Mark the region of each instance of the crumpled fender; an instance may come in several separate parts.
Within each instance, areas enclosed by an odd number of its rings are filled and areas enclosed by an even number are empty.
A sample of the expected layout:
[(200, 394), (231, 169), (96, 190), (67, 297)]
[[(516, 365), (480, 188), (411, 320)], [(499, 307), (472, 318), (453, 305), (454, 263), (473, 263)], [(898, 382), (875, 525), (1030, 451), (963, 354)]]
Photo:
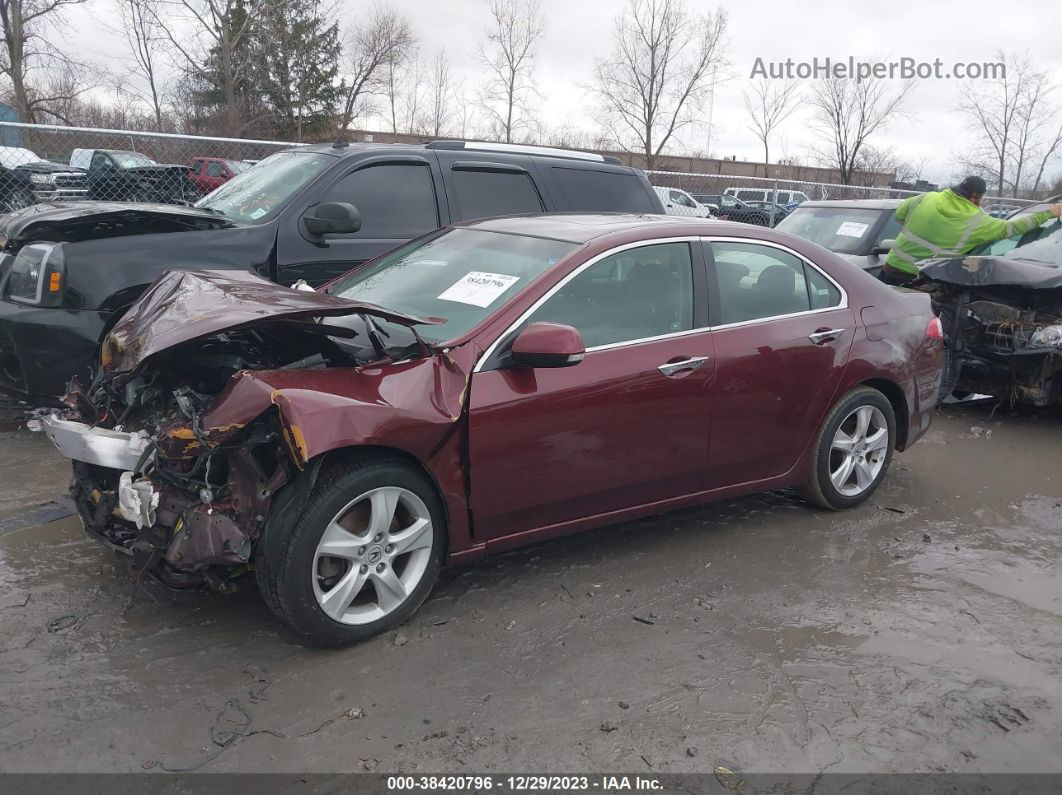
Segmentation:
[(398, 363), (371, 364), (363, 367), (316, 370), (240, 371), (196, 422), (181, 419), (161, 426), (156, 439), (160, 453), (167, 458), (193, 458), (232, 441), (251, 421), (276, 406), (289, 455), (298, 467), (329, 450), (358, 445), (381, 445), (400, 448), (426, 461), (443, 440), (446, 430), (461, 418), (467, 394), (469, 379), (476, 355), (472, 345), (468, 345), (443, 353)]

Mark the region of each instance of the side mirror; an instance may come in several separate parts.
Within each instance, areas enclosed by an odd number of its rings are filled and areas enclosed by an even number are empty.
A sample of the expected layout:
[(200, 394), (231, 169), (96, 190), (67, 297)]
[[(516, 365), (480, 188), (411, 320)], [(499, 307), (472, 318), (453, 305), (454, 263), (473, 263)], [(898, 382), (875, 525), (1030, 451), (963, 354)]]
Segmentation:
[(354, 205), (344, 202), (322, 202), (309, 210), (302, 218), (303, 229), (312, 237), (321, 237), (332, 234), (345, 234), (356, 233), (361, 228), (360, 214)]
[(875, 247), (873, 247), (870, 253), (874, 255), (887, 255), (891, 249), (895, 246), (896, 241), (893, 239), (881, 240)]
[(513, 343), (511, 350), (511, 358), (516, 364), (533, 368), (556, 368), (576, 365), (584, 359), (585, 345), (580, 331), (567, 325), (540, 322), (529, 325), (521, 331)]

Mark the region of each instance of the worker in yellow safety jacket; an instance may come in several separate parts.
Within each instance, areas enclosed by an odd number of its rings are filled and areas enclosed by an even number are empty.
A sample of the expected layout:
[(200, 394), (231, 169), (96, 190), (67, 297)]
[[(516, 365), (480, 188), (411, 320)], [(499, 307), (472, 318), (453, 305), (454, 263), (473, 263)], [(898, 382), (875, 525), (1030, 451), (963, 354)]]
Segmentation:
[(979, 207), (986, 190), (986, 182), (978, 176), (969, 176), (955, 187), (942, 191), (925, 193), (906, 199), (895, 212), (902, 227), (880, 273), (879, 279), (888, 284), (900, 286), (914, 281), (918, 275), (920, 262), (929, 258), (962, 256), (978, 246), (1025, 233), (1062, 214), (1062, 204), (1054, 204), (1048, 209), (1013, 220), (1003, 220), (992, 217)]

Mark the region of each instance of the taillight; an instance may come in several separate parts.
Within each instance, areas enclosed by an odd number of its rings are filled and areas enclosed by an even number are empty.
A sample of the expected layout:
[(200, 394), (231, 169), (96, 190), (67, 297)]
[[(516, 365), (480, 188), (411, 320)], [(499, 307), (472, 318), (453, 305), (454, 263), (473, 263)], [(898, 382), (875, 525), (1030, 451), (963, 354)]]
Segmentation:
[(926, 338), (931, 339), (944, 340), (943, 326), (939, 317), (933, 316), (929, 322), (926, 331)]

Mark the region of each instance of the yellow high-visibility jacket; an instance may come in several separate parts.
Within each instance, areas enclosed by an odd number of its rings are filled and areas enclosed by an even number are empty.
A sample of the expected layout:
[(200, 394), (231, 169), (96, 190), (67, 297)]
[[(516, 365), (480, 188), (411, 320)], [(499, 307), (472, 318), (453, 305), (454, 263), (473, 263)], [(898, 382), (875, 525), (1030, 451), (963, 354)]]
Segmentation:
[(992, 217), (975, 204), (948, 189), (942, 191), (925, 193), (911, 197), (904, 201), (896, 211), (896, 218), (902, 224), (902, 228), (886, 260), (886, 266), (917, 276), (919, 261), (936, 257), (960, 256), (983, 244), (1022, 234), (1045, 223), (1053, 217), (1050, 211), (1042, 211), (1017, 219), (1006, 221)]

